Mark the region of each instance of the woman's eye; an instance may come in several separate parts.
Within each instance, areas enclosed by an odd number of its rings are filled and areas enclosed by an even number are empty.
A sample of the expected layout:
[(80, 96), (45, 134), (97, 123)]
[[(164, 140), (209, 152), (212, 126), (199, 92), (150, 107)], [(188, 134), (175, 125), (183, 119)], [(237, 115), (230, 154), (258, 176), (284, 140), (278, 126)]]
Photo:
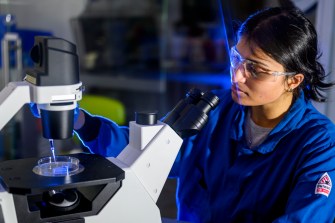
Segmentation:
[(247, 71), (251, 73), (253, 76), (257, 76), (257, 71), (258, 73), (257, 68), (258, 67), (254, 64), (250, 62), (248, 62), (247, 64), (246, 62), (246, 67)]
[(268, 76), (268, 72), (266, 71), (256, 64), (251, 62), (250, 62), (246, 64), (246, 68), (252, 75), (252, 76), (256, 77), (261, 76)]

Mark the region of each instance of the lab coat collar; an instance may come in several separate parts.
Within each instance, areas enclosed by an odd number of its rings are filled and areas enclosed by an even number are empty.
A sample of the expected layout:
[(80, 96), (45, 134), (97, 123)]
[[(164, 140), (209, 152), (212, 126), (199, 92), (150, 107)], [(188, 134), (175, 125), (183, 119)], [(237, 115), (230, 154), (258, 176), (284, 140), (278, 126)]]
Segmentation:
[(298, 98), (295, 101), (291, 107), (288, 112), (278, 124), (269, 134), (266, 140), (258, 146), (252, 149), (249, 148), (244, 137), (244, 129), (243, 125), (246, 117), (247, 107), (238, 110), (236, 117), (235, 115), (235, 120), (233, 128), (231, 134), (231, 139), (238, 141), (238, 149), (240, 153), (245, 154), (252, 154), (256, 152), (258, 153), (265, 154), (272, 152), (283, 137), (290, 133), (292, 130), (296, 129), (297, 125), (301, 122), (304, 112), (308, 106), (311, 106), (311, 102), (305, 99), (303, 91), (301, 91)]

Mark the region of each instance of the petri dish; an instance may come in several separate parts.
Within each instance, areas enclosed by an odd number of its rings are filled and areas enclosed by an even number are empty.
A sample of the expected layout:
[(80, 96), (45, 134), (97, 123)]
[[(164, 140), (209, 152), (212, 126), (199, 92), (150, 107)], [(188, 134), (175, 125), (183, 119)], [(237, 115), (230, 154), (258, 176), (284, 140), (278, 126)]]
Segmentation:
[(33, 172), (36, 174), (44, 176), (50, 176), (54, 177), (63, 176), (69, 176), (77, 174), (83, 171), (84, 168), (80, 163), (79, 159), (69, 156), (51, 156), (49, 157), (44, 157), (39, 160), (38, 161), (37, 165), (33, 168)]

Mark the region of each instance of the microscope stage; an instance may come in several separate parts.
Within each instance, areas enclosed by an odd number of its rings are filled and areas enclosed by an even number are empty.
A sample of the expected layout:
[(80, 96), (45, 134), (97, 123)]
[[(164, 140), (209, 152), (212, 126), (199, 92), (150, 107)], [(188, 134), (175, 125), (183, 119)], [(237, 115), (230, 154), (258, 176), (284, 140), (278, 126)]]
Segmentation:
[(77, 174), (69, 176), (42, 176), (34, 173), (33, 168), (37, 165), (39, 158), (32, 158), (13, 160), (9, 160), (0, 162), (0, 183), (5, 190), (10, 193), (23, 195), (34, 194), (49, 190), (67, 189), (81, 187), (91, 186), (117, 182), (123, 180), (125, 176), (125, 174), (123, 170), (105, 158), (99, 155), (93, 154), (80, 153), (78, 154), (71, 154), (66, 156), (74, 157), (80, 160), (80, 165), (83, 165), (84, 170)]

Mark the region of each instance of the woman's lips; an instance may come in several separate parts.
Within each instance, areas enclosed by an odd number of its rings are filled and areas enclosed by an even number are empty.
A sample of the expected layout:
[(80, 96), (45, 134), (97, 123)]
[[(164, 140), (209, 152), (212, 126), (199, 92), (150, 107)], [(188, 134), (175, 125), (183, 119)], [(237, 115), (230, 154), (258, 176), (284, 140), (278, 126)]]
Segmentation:
[(235, 93), (241, 95), (241, 94), (248, 95), (245, 91), (241, 90), (238, 86), (234, 85), (232, 85), (231, 90)]

